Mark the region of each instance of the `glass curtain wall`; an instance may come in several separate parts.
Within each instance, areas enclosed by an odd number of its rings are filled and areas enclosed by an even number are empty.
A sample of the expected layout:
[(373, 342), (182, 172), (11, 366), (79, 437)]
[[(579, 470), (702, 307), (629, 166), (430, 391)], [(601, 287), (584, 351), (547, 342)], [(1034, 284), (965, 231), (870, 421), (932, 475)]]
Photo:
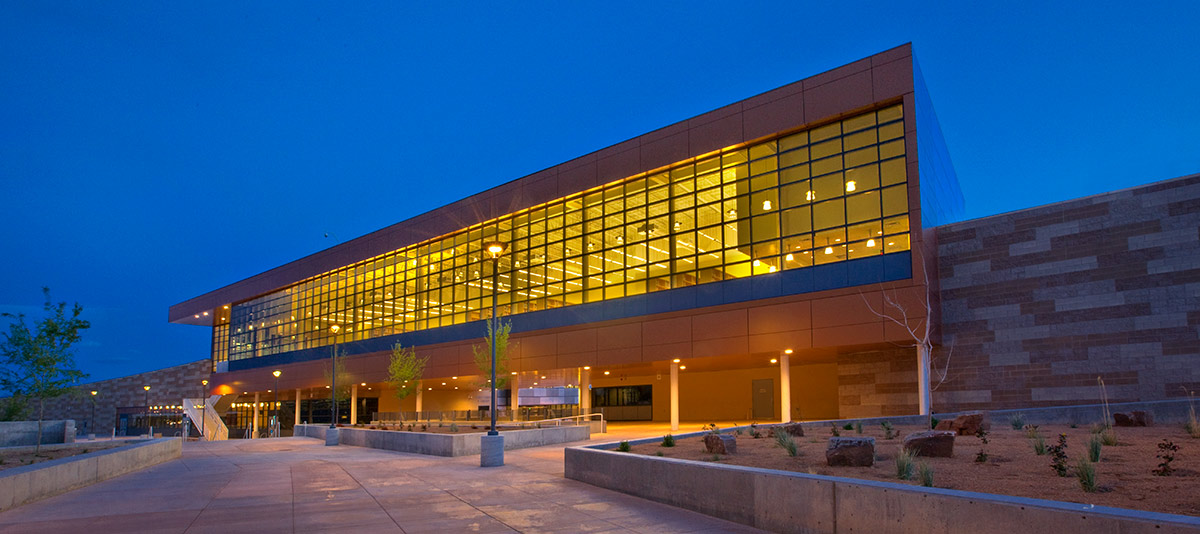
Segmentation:
[[(909, 250), (909, 234), (906, 165), (902, 106), (896, 105), (749, 146), (729, 148), (549, 202), (311, 278), (285, 289), (221, 310), (215, 321), (229, 329), (214, 336), (214, 358), (236, 360), (333, 344), (332, 324), (339, 324), (338, 343), (487, 319), (493, 292), (498, 289), (499, 315), (511, 315)], [(484, 245), (496, 241), (506, 243), (493, 287), (492, 263)]]

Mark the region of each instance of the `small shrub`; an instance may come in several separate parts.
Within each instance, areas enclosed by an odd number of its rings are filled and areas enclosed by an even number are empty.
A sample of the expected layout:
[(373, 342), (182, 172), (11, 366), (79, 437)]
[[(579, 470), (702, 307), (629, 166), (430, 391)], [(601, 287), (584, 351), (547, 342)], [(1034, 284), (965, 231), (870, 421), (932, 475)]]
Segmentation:
[(776, 431), (774, 435), (777, 446), (784, 448), (788, 452), (789, 456), (797, 456), (797, 446), (792, 436), (784, 430)]
[(1045, 439), (1042, 435), (1038, 434), (1030, 439), (1034, 452), (1039, 456), (1047, 454), (1047, 445)]
[(913, 476), (915, 465), (914, 460), (915, 456), (911, 450), (907, 449), (901, 449), (895, 456), (896, 475), (898, 479), (905, 480), (911, 480)]
[(861, 421), (857, 421), (855, 425), (855, 429), (856, 433), (860, 435), (863, 434), (864, 428), (863, 430), (863, 425)]
[(838, 437), (840, 436), (840, 432), (836, 424), (831, 423), (831, 435), (834, 437)]
[(1117, 437), (1115, 432), (1111, 429), (1106, 429), (1099, 434), (1099, 439), (1102, 444), (1106, 446), (1113, 446), (1117, 445)]
[(662, 451), (656, 451), (656, 456), (661, 457), (663, 457), (664, 456)]
[(1093, 434), (1099, 434), (1103, 432), (1107, 427), (1101, 424), (1093, 424), (1089, 427), (1089, 431)]
[(711, 457), (711, 461), (717, 462), (718, 461), (722, 460), (721, 456), (717, 454), (715, 454)]
[(934, 483), (934, 471), (933, 466), (925, 462), (921, 462), (918, 466), (918, 475), (921, 485), (925, 487), (933, 487)]
[(750, 427), (749, 434), (753, 439), (760, 439), (762, 436), (761, 432), (758, 429), (756, 423), (751, 423)]
[(1080, 458), (1076, 465), (1076, 475), (1083, 490), (1089, 493), (1095, 492), (1097, 488), (1096, 475), (1096, 471), (1094, 463), (1085, 458)]
[(1161, 460), (1157, 467), (1151, 472), (1157, 476), (1170, 476), (1174, 470), (1170, 464), (1175, 458), (1175, 453), (1180, 448), (1170, 440), (1165, 438), (1157, 445), (1159, 452), (1155, 457)]
[(738, 436), (741, 436), (743, 433), (742, 429), (738, 428), (739, 429), (735, 429), (734, 433)]
[(940, 421), (938, 418), (934, 417), (930, 417), (930, 427), (931, 429), (936, 428), (938, 424)]
[(663, 447), (675, 447), (675, 438), (670, 434), (666, 434), (663, 438), (661, 445)]
[(1009, 421), (1011, 426), (1013, 430), (1021, 430), (1025, 425), (1025, 418), (1023, 414), (1018, 413), (1011, 416)]
[(1078, 424), (1073, 422), (1071, 423), (1070, 423), (1069, 427), (1073, 429), (1078, 428)]
[(1195, 392), (1190, 390), (1190, 392), (1183, 388), (1188, 395), (1189, 399), (1189, 416), (1184, 425), (1185, 431), (1193, 438), (1200, 438), (1200, 420), (1198, 418), (1195, 406)]
[(1087, 457), (1090, 462), (1099, 462), (1103, 445), (1102, 440), (1100, 436), (1092, 435), (1087, 444)]
[(976, 431), (976, 437), (980, 439), (981, 442), (980, 449), (977, 453), (975, 461), (979, 463), (983, 463), (987, 461), (989, 456), (985, 449), (989, 441), (987, 437), (989, 431), (987, 431), (981, 427)]
[(438, 423), (438, 428), (442, 428), (443, 427), (443, 423), (441, 422)]
[(620, 452), (631, 452), (631, 447), (628, 441), (623, 440), (618, 444), (617, 451)]
[(369, 429), (374, 430), (377, 428), (374, 426), (370, 426)]
[(720, 434), (720, 429), (715, 423), (711, 423), (706, 425), (702, 426), (702, 430), (705, 430), (713, 434)]
[(1024, 428), (1027, 437), (1032, 439), (1040, 434), (1038, 425), (1026, 424)]
[(889, 440), (893, 439), (897, 436), (894, 428), (892, 424), (888, 421), (884, 421), (880, 423), (880, 424), (884, 432), (884, 439)]
[(853, 423), (847, 422), (847, 423), (843, 425), (842, 429), (847, 431), (855, 429)]
[(452, 433), (456, 433), (459, 432), (459, 428), (457, 424), (455, 423), (451, 423), (449, 427), (449, 431)]
[(1051, 467), (1060, 477), (1064, 477), (1068, 474), (1066, 448), (1067, 450), (1067, 439), (1065, 434), (1060, 434), (1058, 438), (1058, 444), (1047, 447), (1051, 457)]
[(428, 430), (428, 425), (426, 424), (422, 424), (421, 427), (421, 431), (424, 432)]

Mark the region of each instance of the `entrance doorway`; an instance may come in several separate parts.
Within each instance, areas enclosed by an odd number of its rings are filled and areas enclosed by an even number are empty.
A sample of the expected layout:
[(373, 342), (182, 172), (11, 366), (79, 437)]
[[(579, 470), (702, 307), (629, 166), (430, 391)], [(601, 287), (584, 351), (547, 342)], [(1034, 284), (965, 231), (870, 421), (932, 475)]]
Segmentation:
[(756, 379), (752, 381), (752, 406), (753, 418), (758, 419), (772, 419), (774, 416), (774, 394), (773, 379)]

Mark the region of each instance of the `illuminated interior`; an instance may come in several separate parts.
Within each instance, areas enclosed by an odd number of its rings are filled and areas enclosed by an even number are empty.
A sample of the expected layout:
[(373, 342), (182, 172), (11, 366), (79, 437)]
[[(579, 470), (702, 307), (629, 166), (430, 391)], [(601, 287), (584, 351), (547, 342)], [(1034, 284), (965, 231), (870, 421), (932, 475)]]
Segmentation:
[[(267, 295), (216, 310), (213, 349), (213, 363), (292, 351), (369, 338), (487, 319), (494, 289), (498, 289), (498, 315), (511, 315), (909, 250), (909, 227), (902, 108), (896, 105), (826, 125), (748, 146), (728, 148), (533, 207), (313, 277)], [(498, 242), (507, 245), (494, 264), (485, 246)], [(342, 326), (336, 335), (329, 326)]]

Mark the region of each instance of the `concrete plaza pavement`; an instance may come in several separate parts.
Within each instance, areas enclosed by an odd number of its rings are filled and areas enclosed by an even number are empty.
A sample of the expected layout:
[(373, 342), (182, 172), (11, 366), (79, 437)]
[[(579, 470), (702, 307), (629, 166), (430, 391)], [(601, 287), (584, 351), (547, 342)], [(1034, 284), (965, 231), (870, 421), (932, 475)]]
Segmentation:
[[(198, 533), (207, 532), (302, 533), (336, 531), (360, 533), (377, 532), (507, 532), (688, 533), (761, 532), (752, 528), (563, 478), (563, 445), (507, 451), (505, 467), (480, 469), (478, 456), (442, 458), (348, 446), (325, 447), (322, 441), (309, 438), (279, 438), (275, 439), (185, 443), (183, 458), (0, 513), (0, 533), (127, 532)], [(593, 441), (609, 441), (646, 434), (646, 429), (614, 431)]]

